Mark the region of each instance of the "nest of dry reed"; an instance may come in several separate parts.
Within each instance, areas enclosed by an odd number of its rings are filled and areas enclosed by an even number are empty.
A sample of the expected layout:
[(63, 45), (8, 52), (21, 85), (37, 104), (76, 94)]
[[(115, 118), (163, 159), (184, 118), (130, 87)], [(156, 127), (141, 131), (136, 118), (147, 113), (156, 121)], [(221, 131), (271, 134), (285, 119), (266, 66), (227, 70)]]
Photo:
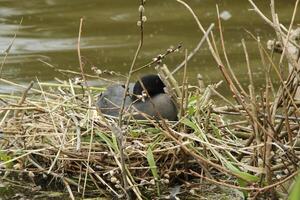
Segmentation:
[[(1, 110), (3, 117), (1, 121), (1, 170), (11, 174), (23, 174), (31, 178), (33, 183), (49, 182), (49, 177), (53, 177), (63, 185), (73, 197), (76, 193), (83, 193), (87, 196), (104, 195), (123, 196), (122, 183), (122, 170), (120, 158), (120, 147), (118, 141), (118, 134), (123, 134), (123, 152), (125, 156), (125, 160), (128, 183), (134, 192), (141, 197), (149, 195), (166, 193), (166, 188), (183, 178), (185, 173), (189, 173), (186, 169), (195, 170), (198, 174), (202, 170), (199, 166), (199, 162), (190, 155), (184, 152), (191, 148), (202, 152), (204, 146), (200, 145), (202, 136), (204, 141), (208, 132), (214, 133), (217, 125), (224, 125), (217, 115), (213, 115), (208, 118), (207, 114), (211, 105), (208, 100), (209, 92), (204, 95), (195, 94), (187, 106), (188, 111), (187, 115), (197, 115), (199, 120), (205, 125), (205, 132), (197, 132), (197, 136), (193, 134), (193, 125), (199, 126), (200, 130), (204, 128), (187, 119), (180, 122), (155, 121), (151, 120), (139, 121), (129, 119), (119, 128), (114, 119), (105, 118), (97, 112), (93, 102), (101, 89), (75, 85), (70, 81), (65, 83), (53, 84), (37, 83), (37, 87), (33, 88), (33, 82), (20, 95), (0, 95), (3, 103)], [(185, 141), (181, 138), (190, 138)]]
[[(221, 186), (218, 190), (224, 192), (224, 186), (243, 192), (250, 196), (262, 195), (266, 192), (280, 188), (280, 194), (289, 190), (284, 184), (293, 178), (298, 170), (299, 152), (295, 145), (298, 139), (299, 121), (296, 116), (286, 115), (291, 108), (277, 106), (274, 121), (270, 122), (271, 109), (275, 104), (264, 97), (258, 102), (244, 100), (242, 104), (217, 107), (211, 99), (212, 94), (220, 95), (216, 90), (216, 85), (207, 87), (204, 91), (199, 87), (183, 85), (180, 95), (184, 97), (185, 106), (180, 108), (180, 121), (173, 123), (162, 120), (157, 121), (151, 120), (139, 121), (127, 119), (119, 126), (116, 119), (105, 118), (97, 112), (94, 102), (97, 95), (102, 89), (78, 86), (70, 82), (55, 84), (49, 84), (37, 83), (37, 87), (32, 88), (32, 84), (19, 95), (1, 95), (2, 104), (1, 137), (1, 171), (6, 172), (6, 179), (12, 174), (22, 174), (30, 179), (35, 184), (47, 185), (51, 182), (61, 185), (60, 189), (65, 188), (73, 199), (78, 195), (93, 196), (106, 196), (125, 197), (126, 192), (140, 199), (156, 197), (165, 198), (172, 196), (188, 195), (196, 198), (198, 193), (209, 183)], [(126, 178), (128, 185), (124, 188), (123, 174)], [(281, 104), (289, 99), (283, 98)], [(124, 158), (120, 158), (122, 152)], [(232, 81), (230, 77), (228, 83)]]
[[(181, 66), (186, 66), (189, 59), (200, 47), (203, 42), (207, 41), (211, 52), (224, 76), (225, 80), (237, 103), (230, 101), (217, 91), (218, 84), (208, 86), (204, 91), (201, 83), (197, 86), (189, 86), (185, 74), (180, 85), (166, 66), (161, 64), (163, 57), (175, 51), (169, 48), (166, 53), (157, 57), (146, 66), (157, 65), (156, 69), (168, 88), (169, 92), (177, 103), (180, 117), (178, 122), (168, 122), (164, 120), (152, 120), (138, 121), (128, 118), (120, 120), (105, 117), (93, 106), (100, 89), (84, 86), (74, 85), (71, 81), (58, 84), (43, 84), (38, 82), (34, 88), (32, 84), (25, 88), (21, 95), (1, 95), (1, 133), (0, 170), (5, 173), (4, 178), (8, 178), (10, 173), (25, 174), (33, 182), (37, 183), (37, 178), (43, 182), (59, 182), (62, 188), (66, 189), (73, 200), (77, 194), (84, 196), (105, 196), (123, 198), (151, 199), (156, 198), (177, 198), (178, 196), (200, 198), (207, 183), (217, 186), (219, 191), (224, 192), (224, 186), (248, 198), (286, 198), (298, 172), (300, 155), (299, 146), (299, 105), (295, 97), (299, 83), (298, 60), (290, 53), (288, 48), (282, 51), (292, 69), (285, 80), (278, 72), (279, 90), (273, 88), (269, 72), (271, 68), (277, 73), (277, 68), (274, 64), (272, 53), (268, 53), (258, 38), (254, 37), (257, 42), (263, 65), (266, 69), (266, 86), (257, 91), (255, 87), (245, 42), (242, 41), (250, 80), (248, 90), (243, 88), (234, 74), (226, 55), (222, 32), (220, 34), (222, 48), (226, 61), (226, 65), (222, 62), (212, 34), (212, 40), (208, 37), (214, 25), (205, 31), (191, 8), (182, 1), (176, 0), (186, 6), (193, 15), (204, 35), (196, 49), (185, 60)], [(271, 24), (278, 35), (280, 47), (284, 49), (284, 45), (290, 44), (298, 49), (296, 37), (288, 40), (291, 30), (286, 33), (275, 18), (269, 22), (253, 2), (249, 0), (256, 12)], [(212, 99), (212, 94), (221, 98), (227, 106), (217, 107)], [(128, 85), (135, 61), (142, 44), (141, 40), (126, 83)], [(141, 37), (143, 33), (143, 9), (140, 9)], [(221, 31), (221, 20), (218, 25)], [(0, 80), (13, 84), (6, 80)]]

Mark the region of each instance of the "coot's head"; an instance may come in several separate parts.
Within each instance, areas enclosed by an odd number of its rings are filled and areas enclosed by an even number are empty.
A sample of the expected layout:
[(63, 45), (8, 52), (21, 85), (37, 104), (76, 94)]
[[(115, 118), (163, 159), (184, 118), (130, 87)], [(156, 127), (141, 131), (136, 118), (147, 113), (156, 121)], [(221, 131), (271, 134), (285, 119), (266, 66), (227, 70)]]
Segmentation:
[[(158, 75), (154, 75), (152, 74), (150, 75), (146, 75), (141, 78), (141, 80), (136, 82), (133, 89), (133, 93), (135, 96), (138, 95), (142, 95), (145, 87), (150, 97), (154, 97), (154, 96), (159, 94), (164, 93), (164, 89), (165, 85), (164, 84)], [(143, 84), (143, 86), (141, 85)], [(142, 81), (142, 84), (141, 83)]]

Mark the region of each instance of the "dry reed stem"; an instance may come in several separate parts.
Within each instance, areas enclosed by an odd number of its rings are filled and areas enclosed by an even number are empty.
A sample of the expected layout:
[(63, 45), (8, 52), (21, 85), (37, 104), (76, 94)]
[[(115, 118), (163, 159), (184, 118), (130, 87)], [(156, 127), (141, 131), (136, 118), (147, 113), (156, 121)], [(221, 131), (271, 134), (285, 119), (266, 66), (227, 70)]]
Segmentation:
[(202, 46), (207, 39), (208, 36), (209, 38), (209, 35), (212, 31), (213, 27), (214, 29), (214, 24), (212, 23), (204, 34), (204, 35), (201, 39), (197, 45), (193, 50), (182, 63), (181, 63), (172, 71), (172, 75), (176, 73), (178, 71), (183, 67), (185, 66), (186, 62), (188, 62), (198, 51)]
[(144, 65), (140, 67), (138, 67), (135, 69), (133, 69), (132, 73), (135, 73), (143, 69), (148, 67), (152, 67), (154, 64), (155, 66), (160, 64), (164, 59), (164, 58), (168, 56), (172, 53), (179, 51), (180, 48), (182, 47), (180, 43), (179, 45), (176, 46), (178, 47), (171, 47), (167, 49), (165, 53), (157, 55), (157, 56), (152, 59), (153, 60)]
[[(243, 88), (235, 75), (235, 73), (234, 73), (229, 61), (226, 50), (224, 39), (222, 28), (221, 18), (220, 17), (218, 5), (216, 5), (217, 14), (218, 18), (219, 32), (220, 37), (221, 41), (222, 49), (225, 60), (231, 76), (233, 77), (234, 82), (235, 82), (242, 93), (242, 94), (246, 95), (247, 94)], [(222, 65), (224, 66), (223, 63)]]
[[(192, 15), (194, 19), (198, 26), (199, 30), (203, 32), (204, 35), (206, 32), (201, 23), (199, 19), (191, 7), (185, 2), (181, 0), (176, 0), (176, 1), (184, 6)], [(222, 61), (220, 59), (218, 55), (214, 49), (211, 43), (209, 38), (207, 37), (206, 36), (206, 40), (209, 47), (209, 49), (216, 62), (220, 65), (222, 65)]]
[[(188, 52), (186, 48), (185, 53), (184, 69), (183, 73), (182, 86), (181, 94), (182, 94), (180, 98), (180, 105), (179, 103), (180, 107), (179, 113), (178, 115), (182, 118), (185, 114), (185, 105), (186, 105), (184, 101), (187, 97), (186, 95), (187, 93), (185, 85), (189, 83), (187, 83), (186, 70), (187, 70), (188, 58), (188, 54), (187, 56)], [(174, 72), (175, 71), (171, 72), (174, 73)]]
[(299, 2), (299, 0), (297, 0), (295, 3), (294, 9), (293, 12), (292, 19), (291, 19), (288, 31), (286, 38), (286, 40), (283, 46), (283, 48), (279, 63), (279, 65), (281, 65), (284, 57), (287, 46), (288, 43), (290, 39), (290, 35), (294, 22), (298, 6)]
[(18, 27), (16, 33), (15, 32), (13, 38), (7, 48), (4, 52), (4, 56), (0, 66), (0, 78), (2, 78), (2, 74), (4, 65), (8, 56), (13, 45), (20, 27), (21, 27), (23, 21), (23, 17), (22, 17)]
[[(117, 138), (120, 151), (120, 155), (122, 174), (123, 186), (125, 190), (126, 198), (128, 199), (132, 199), (132, 198), (129, 193), (129, 192), (126, 169), (125, 164), (125, 160), (123, 140), (123, 133), (121, 128), (123, 124), (123, 114), (125, 105), (125, 101), (127, 94), (130, 81), (136, 61), (136, 60), (143, 45), (144, 33), (143, 34), (144, 28), (143, 30), (144, 22), (144, 0), (140, 0), (139, 14), (140, 36), (140, 40), (130, 67), (127, 79), (125, 85), (124, 93), (123, 96), (123, 100), (120, 108), (118, 125), (119, 127), (117, 132), (115, 132)], [(137, 196), (139, 196), (138, 193)]]

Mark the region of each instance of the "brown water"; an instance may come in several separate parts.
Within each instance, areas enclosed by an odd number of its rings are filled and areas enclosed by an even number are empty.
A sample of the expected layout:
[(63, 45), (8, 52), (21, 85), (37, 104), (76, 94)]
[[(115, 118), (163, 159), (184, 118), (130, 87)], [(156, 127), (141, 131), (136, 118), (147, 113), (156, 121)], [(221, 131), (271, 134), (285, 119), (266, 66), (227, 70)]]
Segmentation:
[[(28, 0), (24, 1), (12, 0), (0, 0), (0, 51), (5, 51), (13, 39), (15, 32), (17, 35), (3, 69), (3, 78), (20, 83), (25, 83), (37, 78), (41, 81), (53, 81), (54, 77), (64, 78), (58, 73), (40, 61), (45, 61), (58, 68), (79, 71), (78, 59), (76, 50), (78, 31), (80, 17), (84, 17), (84, 22), (81, 43), (82, 55), (90, 64), (85, 65), (86, 72), (91, 73), (90, 69), (92, 64), (101, 69), (114, 70), (123, 73), (127, 73), (139, 40), (139, 31), (137, 26), (138, 10), (138, 1), (113, 0), (115, 1), (93, 0), (86, 1), (80, 0)], [(242, 37), (246, 39), (252, 67), (255, 67), (254, 74), (258, 81), (261, 80), (263, 69), (259, 60), (256, 44), (245, 30), (249, 30), (255, 35), (259, 35), (263, 41), (274, 37), (273, 31), (252, 11), (249, 3), (245, 0), (193, 0), (188, 2), (195, 11), (206, 29), (212, 23), (216, 23), (216, 4), (219, 4), (220, 12), (226, 11), (230, 13), (231, 18), (223, 21), (225, 42), (232, 66), (240, 78), (242, 82), (247, 81), (246, 70), (241, 42)], [(146, 6), (145, 42), (136, 66), (141, 66), (171, 46), (175, 46), (180, 43), (184, 46), (180, 52), (168, 56), (165, 62), (172, 70), (184, 59), (184, 49), (186, 48), (190, 51), (195, 47), (203, 35), (198, 29), (196, 24), (191, 15), (182, 5), (173, 0), (148, 0)], [(189, 80), (195, 80), (197, 73), (201, 73), (206, 83), (213, 83), (223, 78), (205, 45), (188, 64)], [(281, 0), (276, 1), (281, 22), (287, 25), (291, 17), (294, 1)], [(269, 1), (262, 1), (257, 5), (269, 14)], [(0, 92), (12, 90), (1, 82), (1, 88)], [(154, 70), (148, 69), (139, 73), (146, 73)], [(217, 28), (214, 35), (219, 39)], [(295, 23), (300, 23), (298, 17)]]

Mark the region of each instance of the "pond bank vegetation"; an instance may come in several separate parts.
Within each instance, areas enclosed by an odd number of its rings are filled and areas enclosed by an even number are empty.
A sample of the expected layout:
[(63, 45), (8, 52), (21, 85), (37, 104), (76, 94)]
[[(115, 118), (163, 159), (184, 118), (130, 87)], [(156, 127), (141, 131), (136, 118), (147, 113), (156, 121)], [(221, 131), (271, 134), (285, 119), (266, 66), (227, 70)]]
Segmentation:
[[(299, 81), (299, 53), (294, 54), (294, 48), (299, 52), (299, 37), (297, 29), (292, 30), (298, 1), (289, 28), (285, 28), (279, 21), (273, 0), (271, 2), (272, 20), (265, 16), (253, 2), (249, 0), (254, 9), (275, 31), (277, 39), (270, 41), (268, 47), (272, 49), (268, 51), (258, 36), (251, 35), (257, 43), (258, 53), (261, 57), (261, 65), (265, 70), (265, 85), (257, 88), (251, 67), (251, 59), (248, 55), (246, 41), (241, 41), (248, 73), (249, 83), (247, 88), (243, 87), (234, 73), (227, 56), (222, 30), (222, 26), (217, 6), (220, 45), (215, 37), (214, 23), (206, 31), (192, 9), (183, 1), (177, 0), (191, 13), (204, 35), (194, 50), (189, 53), (185, 50), (185, 60), (173, 72), (163, 63), (164, 57), (168, 56), (180, 49), (181, 45), (167, 50), (142, 67), (136, 67), (135, 63), (143, 44), (143, 27), (146, 21), (144, 14), (144, 0), (139, 7), (140, 18), (138, 24), (140, 28), (141, 38), (126, 80), (125, 88), (127, 88), (133, 73), (146, 67), (152, 67), (159, 74), (177, 105), (179, 112), (179, 121), (169, 122), (165, 120), (135, 120), (121, 113), (118, 118), (105, 117), (95, 106), (96, 97), (104, 88), (88, 87), (80, 52), (81, 20), (78, 43), (78, 52), (82, 82), (67, 81), (51, 84), (37, 82), (22, 86), (4, 79), (0, 81), (23, 88), (23, 93), (12, 95), (0, 94), (1, 105), (0, 112), (1, 117), (0, 124), (0, 167), (2, 180), (9, 181), (11, 177), (21, 176), (26, 180), (39, 186), (63, 189), (68, 192), (71, 199), (78, 197), (97, 197), (137, 199), (196, 199), (207, 198), (213, 193), (218, 193), (212, 198), (225, 199), (240, 199), (246, 197), (250, 199), (270, 199), (285, 198), (298, 199), (299, 191), (293, 189), (293, 185), (300, 185), (296, 180), (299, 170), (300, 149), (299, 122), (299, 100), (297, 96)], [(188, 61), (201, 47), (206, 41), (211, 53), (224, 77), (225, 81), (205, 87), (200, 75), (198, 85), (189, 84), (185, 73), (188, 66)], [(236, 102), (229, 100), (218, 91), (219, 84), (227, 84)], [(183, 70), (183, 76), (181, 81), (174, 78), (174, 73), (179, 70)], [(214, 98), (220, 98), (224, 104), (220, 107), (216, 105)], [(282, 53), (279, 62), (273, 57), (276, 52)], [(283, 60), (287, 61), (290, 69), (287, 76), (283, 76), (282, 71), (288, 71), (287, 65)], [(94, 68), (95, 74), (101, 74), (101, 70)], [(270, 70), (275, 73), (277, 77), (270, 77)], [(274, 82), (279, 83), (279, 88), (273, 87)]]

